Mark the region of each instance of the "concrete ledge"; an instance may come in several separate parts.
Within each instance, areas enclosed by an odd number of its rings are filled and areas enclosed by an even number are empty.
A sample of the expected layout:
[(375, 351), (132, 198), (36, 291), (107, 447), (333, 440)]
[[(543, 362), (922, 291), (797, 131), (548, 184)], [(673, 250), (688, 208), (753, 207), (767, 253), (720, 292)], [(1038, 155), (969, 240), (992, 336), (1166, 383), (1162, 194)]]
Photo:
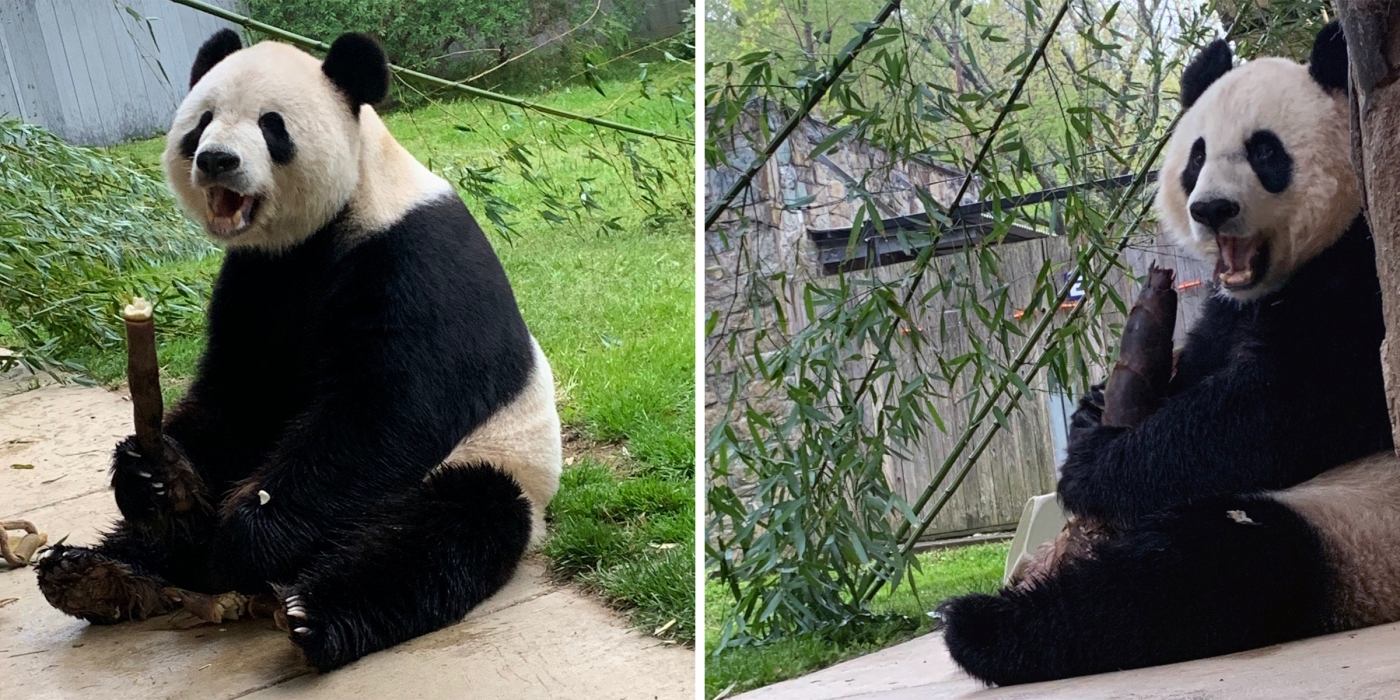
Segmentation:
[(899, 700), (943, 698), (964, 698), (970, 700), (1361, 700), (1400, 698), (1400, 623), (1371, 628), (1263, 648), (1237, 654), (1158, 667), (1004, 688), (986, 688), (955, 667), (938, 632), (810, 674), (737, 696), (735, 700)]

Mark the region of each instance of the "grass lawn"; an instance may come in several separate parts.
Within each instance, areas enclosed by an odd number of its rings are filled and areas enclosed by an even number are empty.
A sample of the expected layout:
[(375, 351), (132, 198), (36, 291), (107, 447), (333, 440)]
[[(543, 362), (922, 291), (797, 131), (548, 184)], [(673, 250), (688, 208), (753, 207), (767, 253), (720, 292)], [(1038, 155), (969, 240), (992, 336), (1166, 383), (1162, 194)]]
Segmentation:
[(728, 649), (716, 656), (712, 642), (717, 639), (726, 612), (732, 607), (734, 599), (729, 590), (715, 580), (707, 581), (705, 614), (706, 618), (705, 698), (713, 698), (726, 690), (733, 694), (813, 672), (847, 659), (887, 647), (931, 631), (934, 625), (927, 614), (946, 598), (971, 592), (991, 592), (1000, 587), (1009, 542), (998, 542), (931, 551), (919, 556), (921, 567), (913, 576), (914, 587), (906, 584), (893, 591), (884, 588), (870, 605), (873, 612), (899, 614), (910, 618), (910, 625), (877, 624), (861, 630), (842, 632), (839, 636), (824, 634), (801, 635), (758, 646)]
[[(552, 534), (543, 549), (557, 574), (574, 580), (632, 614), (636, 624), (655, 634), (687, 642), (694, 639), (694, 393), (693, 156), (688, 147), (664, 146), (644, 137), (623, 143), (618, 135), (486, 102), (437, 102), (415, 110), (386, 115), (385, 122), (406, 149), (456, 183), (497, 248), (526, 319), (553, 365), (566, 429), (579, 437), (558, 497), (551, 506)], [(638, 64), (602, 86), (604, 94), (576, 84), (537, 98), (545, 104), (675, 134), (693, 134), (690, 122), (692, 63), (674, 62), (650, 66), (643, 82)], [(192, 375), (203, 341), (195, 334), (159, 338), (167, 401), (177, 397)], [(217, 255), (163, 265), (144, 273), (163, 283), (179, 282), (206, 290), (221, 261)], [(125, 378), (125, 349), (119, 345), (92, 349), (76, 359), (98, 381), (117, 384)], [(159, 156), (165, 140), (158, 138), (112, 147), (107, 152), (159, 177)]]

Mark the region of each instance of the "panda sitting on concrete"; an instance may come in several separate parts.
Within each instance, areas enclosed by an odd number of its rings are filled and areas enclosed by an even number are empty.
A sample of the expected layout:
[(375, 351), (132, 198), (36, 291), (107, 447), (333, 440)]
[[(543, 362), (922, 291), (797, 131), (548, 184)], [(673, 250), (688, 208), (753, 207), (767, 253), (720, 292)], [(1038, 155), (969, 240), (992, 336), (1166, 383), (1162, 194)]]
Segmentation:
[(1033, 585), (954, 599), (942, 607), (950, 654), (969, 673), (989, 683), (1012, 684), (1162, 664), (1250, 649), (1308, 636), (1400, 620), (1400, 466), (1394, 454), (1379, 349), (1385, 333), (1373, 245), (1350, 156), (1346, 43), (1334, 23), (1318, 33), (1309, 65), (1264, 57), (1235, 68), (1225, 41), (1208, 45), (1181, 77), (1184, 114), (1165, 152), (1157, 204), (1163, 226), (1185, 245), (1216, 261), (1213, 295), (1189, 335), (1163, 405), (1134, 429), (1099, 425), (1101, 401), (1087, 396), (1075, 414), (1058, 493), (1069, 512), (1111, 523), (1120, 532)]
[(312, 666), (323, 671), (455, 622), (507, 583), (530, 545), (544, 534), (543, 511), (559, 486), (561, 438), (550, 367), (519, 313), (508, 279), (487, 239), (452, 187), (416, 161), (389, 133), (371, 105), (386, 97), (390, 76), (385, 54), (370, 38), (350, 33), (335, 40), (323, 62), (291, 46), (267, 41), (244, 49), (237, 34), (225, 29), (200, 48), (191, 73), (191, 90), (177, 111), (163, 158), (170, 185), (187, 213), (228, 249), (210, 301), (206, 349), (188, 394), (165, 419), (166, 455), (141, 454), (131, 438), (116, 447), (111, 480), (123, 518), (94, 547), (56, 546), (38, 564), (39, 586), (56, 609), (97, 624), (168, 613), (180, 606), (169, 590), (276, 595), (275, 616)]

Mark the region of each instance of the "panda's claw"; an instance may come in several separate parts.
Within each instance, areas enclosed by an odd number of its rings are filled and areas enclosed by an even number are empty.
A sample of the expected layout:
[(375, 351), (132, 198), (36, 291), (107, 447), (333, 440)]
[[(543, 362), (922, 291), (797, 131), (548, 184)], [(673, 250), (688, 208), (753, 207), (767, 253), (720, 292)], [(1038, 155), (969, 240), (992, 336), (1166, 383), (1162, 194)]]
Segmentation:
[(298, 627), (293, 630), (294, 633), (302, 635), (306, 635), (310, 634), (311, 630), (306, 627)]

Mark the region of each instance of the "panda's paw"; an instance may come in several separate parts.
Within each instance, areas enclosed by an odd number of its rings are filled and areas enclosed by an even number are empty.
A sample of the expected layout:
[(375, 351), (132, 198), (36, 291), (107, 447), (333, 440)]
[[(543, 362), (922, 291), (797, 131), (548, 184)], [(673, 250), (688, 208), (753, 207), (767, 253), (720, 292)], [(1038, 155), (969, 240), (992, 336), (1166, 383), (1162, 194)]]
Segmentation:
[(1104, 384), (1100, 383), (1092, 386), (1089, 391), (1079, 400), (1076, 410), (1071, 415), (1071, 429), (1089, 429), (1099, 427), (1101, 423), (1104, 406)]
[(175, 441), (166, 436), (164, 454), (155, 456), (143, 454), (133, 435), (117, 445), (114, 454), (112, 472), (112, 482), (118, 506), (128, 521), (143, 528), (164, 531), (178, 523), (210, 512), (204, 485)]
[(174, 611), (179, 604), (165, 592), (166, 582), (155, 576), (144, 574), (122, 561), (90, 549), (59, 544), (45, 550), (35, 564), (39, 588), (49, 603), (61, 612), (98, 624), (110, 624), (126, 620), (140, 620)]
[(295, 586), (274, 586), (276, 593), (283, 603), (273, 617), (278, 628), (288, 633), (290, 639), (302, 652), (306, 658), (308, 665), (320, 671), (327, 671), (342, 666), (358, 657), (347, 655), (341, 632), (332, 615), (323, 614), (311, 594)]

